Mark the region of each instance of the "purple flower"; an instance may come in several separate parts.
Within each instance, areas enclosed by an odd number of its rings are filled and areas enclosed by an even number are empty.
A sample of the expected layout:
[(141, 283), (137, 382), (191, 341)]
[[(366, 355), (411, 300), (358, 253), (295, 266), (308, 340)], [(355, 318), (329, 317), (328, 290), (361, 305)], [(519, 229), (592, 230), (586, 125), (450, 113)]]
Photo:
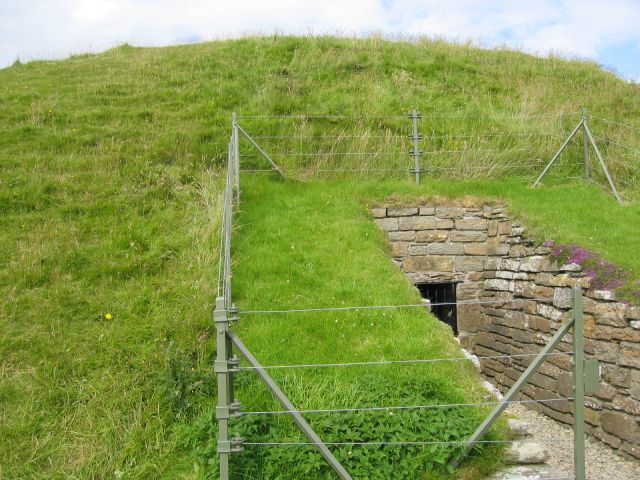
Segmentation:
[(640, 280), (632, 279), (632, 274), (621, 267), (601, 258), (597, 253), (586, 249), (574, 244), (557, 244), (549, 240), (542, 245), (551, 247), (550, 257), (555, 258), (559, 264), (572, 263), (580, 265), (584, 274), (591, 278), (591, 287), (600, 290), (616, 290), (621, 300), (626, 299), (632, 299), (636, 304), (640, 299), (640, 289), (636, 288), (640, 285)]
[(569, 245), (569, 253), (570, 251), (569, 261), (576, 264), (581, 265), (585, 263), (589, 259), (595, 257), (595, 254), (583, 248), (576, 245)]
[(550, 247), (554, 246), (554, 241), (552, 240), (546, 240), (543, 244), (544, 247)]

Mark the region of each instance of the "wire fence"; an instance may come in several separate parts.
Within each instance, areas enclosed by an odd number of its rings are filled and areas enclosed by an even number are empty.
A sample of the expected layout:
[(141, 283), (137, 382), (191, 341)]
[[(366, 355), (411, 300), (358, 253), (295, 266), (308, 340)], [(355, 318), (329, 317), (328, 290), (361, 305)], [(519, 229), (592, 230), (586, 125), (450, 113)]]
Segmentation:
[[(433, 178), (488, 179), (510, 177), (517, 183), (524, 183), (535, 178), (571, 131), (573, 124), (580, 119), (581, 111), (562, 111), (535, 115), (509, 114), (486, 115), (464, 112), (418, 114), (419, 131), (416, 136), (407, 115), (241, 115), (236, 118), (289, 175), (305, 177), (323, 175), (371, 175), (398, 177), (415, 176), (417, 180), (422, 176)], [(633, 134), (638, 131), (638, 127), (591, 115), (592, 128), (613, 180), (630, 199), (635, 199), (640, 188), (640, 146)], [(587, 177), (590, 183), (608, 187), (607, 175), (598, 167), (595, 157), (586, 160), (583, 144), (577, 140), (569, 144), (545, 179), (546, 183), (561, 183)], [(271, 170), (262, 168), (260, 155), (247, 152), (243, 154), (243, 173), (267, 173)]]
[[(469, 441), (375, 441), (363, 442), (354, 441), (350, 442), (325, 442), (325, 445), (336, 446), (378, 446), (393, 445), (397, 446), (416, 445), (468, 445)], [(244, 445), (253, 446), (314, 446), (315, 444), (311, 442), (244, 442)], [(519, 443), (515, 440), (486, 440), (474, 442), (476, 444), (508, 444)], [(556, 439), (544, 439), (542, 440), (551, 443), (570, 443), (573, 441), (565, 439), (558, 438)]]
[[(311, 368), (344, 367), (360, 366), (383, 365), (396, 365), (417, 364), (447, 362), (469, 361), (474, 362), (477, 358), (477, 361), (506, 359), (519, 358), (529, 358), (536, 357), (540, 354), (537, 353), (533, 354), (524, 354), (502, 355), (487, 356), (461, 357), (433, 358), (425, 359), (391, 360), (367, 361), (339, 363), (309, 364), (297, 364), (277, 365), (261, 366), (260, 369), (288, 369)], [(571, 356), (571, 352), (554, 352), (546, 355), (546, 357), (555, 356)], [(248, 370), (256, 370), (256, 367), (238, 367), (237, 371)]]
[[(323, 409), (298, 409), (297, 412), (303, 414), (345, 413), (364, 412), (388, 412), (410, 410), (418, 410), (441, 409), (467, 407), (482, 407), (499, 405), (504, 403), (509, 404), (530, 404), (535, 403), (540, 404), (551, 403), (561, 401), (569, 401), (576, 400), (572, 397), (559, 397), (549, 399), (513, 400), (505, 402), (499, 401), (492, 401), (469, 403), (428, 404), (426, 405), (398, 405), (378, 407), (363, 407), (345, 408)], [(250, 411), (242, 412), (242, 415), (280, 415), (294, 413), (290, 410), (282, 410), (280, 411)]]
[(506, 304), (514, 302), (523, 302), (527, 301), (540, 302), (548, 302), (548, 299), (537, 297), (531, 298), (523, 298), (480, 300), (464, 300), (453, 302), (430, 302), (426, 301), (421, 303), (411, 304), (381, 305), (340, 306), (335, 306), (308, 308), (276, 309), (268, 310), (256, 310), (249, 309), (245, 310), (241, 310), (242, 315), (277, 314), (302, 313), (312, 313), (327, 312), (346, 311), (379, 310), (414, 308), (428, 309), (432, 307), (445, 306), (485, 305), (496, 304)]
[[(461, 357), (395, 359), (295, 364), (261, 365), (232, 329), (232, 323), (240, 318), (269, 315), (287, 318), (291, 314), (306, 314), (431, 308), (440, 306), (513, 305), (519, 302), (549, 302), (546, 298), (481, 299), (465, 301), (386, 305), (335, 306), (264, 309), (238, 309), (232, 301), (232, 257), (231, 253), (234, 212), (240, 204), (240, 173), (263, 173), (276, 171), (280, 173), (403, 173), (451, 176), (487, 176), (506, 172), (525, 176), (535, 174), (543, 167), (569, 131), (580, 112), (561, 112), (523, 117), (518, 115), (477, 116), (468, 114), (422, 115), (412, 112), (412, 129), (404, 115), (365, 116), (326, 115), (251, 115), (234, 117), (232, 135), (227, 147), (227, 173), (224, 194), (224, 210), (220, 236), (216, 310), (214, 314), (217, 339), (216, 373), (218, 381), (218, 406), (216, 413), (219, 425), (218, 448), (221, 480), (229, 480), (230, 455), (246, 447), (315, 447), (342, 480), (352, 479), (327, 446), (365, 447), (454, 445), (464, 447), (465, 454), (478, 444), (512, 444), (515, 440), (488, 440), (482, 438), (497, 417), (510, 404), (554, 405), (558, 402), (573, 402), (577, 425), (584, 414), (584, 390), (576, 386), (581, 374), (574, 374), (574, 396), (550, 398), (516, 398), (542, 363), (552, 357), (571, 357), (573, 364), (582, 364), (584, 351), (575, 346), (582, 338), (582, 292), (574, 288), (574, 308), (570, 319), (554, 327), (546, 344), (540, 352)], [(377, 405), (350, 405), (332, 408), (297, 409), (266, 371), (302, 369), (357, 368), (390, 365), (424, 365), (474, 361), (520, 362), (525, 370), (502, 400), (490, 401)], [(485, 408), (493, 407), (492, 413), (470, 438), (439, 440), (352, 440), (323, 442), (301, 415), (374, 412), (390, 414), (445, 409)], [(290, 415), (309, 441), (262, 441), (231, 436), (230, 419), (238, 417)], [(632, 131), (635, 127), (594, 117), (609, 128), (595, 137), (603, 146), (613, 173), (622, 172), (628, 175), (618, 182), (631, 189), (636, 187), (638, 165), (633, 162), (639, 150), (619, 130)], [(235, 398), (234, 375), (251, 370), (261, 378), (284, 408), (280, 410), (243, 410)], [(557, 179), (583, 178), (581, 172), (589, 163), (582, 143), (571, 148), (554, 171)], [(240, 133), (250, 141), (256, 153), (252, 156), (240, 153)], [(571, 328), (574, 352), (556, 351)], [(581, 435), (576, 433), (573, 450), (584, 457), (584, 444), (577, 443)], [(429, 133), (423, 136), (417, 133), (417, 120), (433, 122), (421, 130)], [(576, 461), (576, 479), (584, 479), (584, 465)], [(454, 131), (448, 122), (465, 122), (465, 131)], [(494, 131), (505, 125), (500, 121), (519, 126), (509, 131)], [(233, 349), (244, 357), (250, 366), (240, 366)], [(600, 186), (602, 178), (593, 172), (588, 180)], [(551, 438), (543, 440), (550, 443), (565, 443), (573, 440)], [(629, 153), (632, 158), (615, 156), (616, 149)], [(413, 157), (413, 168), (408, 168), (407, 153)], [(356, 124), (355, 128), (342, 126), (344, 120)], [(428, 147), (420, 151), (419, 142), (428, 143)], [(362, 162), (359, 157), (371, 157), (371, 161)], [(543, 125), (531, 125), (535, 119)], [(273, 168), (265, 168), (265, 159)], [(486, 130), (476, 131), (481, 124)]]

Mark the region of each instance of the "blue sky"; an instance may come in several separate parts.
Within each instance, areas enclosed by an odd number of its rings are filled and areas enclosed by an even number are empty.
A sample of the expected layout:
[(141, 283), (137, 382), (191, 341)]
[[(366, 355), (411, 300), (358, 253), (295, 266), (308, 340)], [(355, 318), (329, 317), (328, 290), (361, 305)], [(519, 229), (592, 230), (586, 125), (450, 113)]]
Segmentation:
[(394, 35), (418, 35), (443, 37), (458, 41), (471, 41), (484, 46), (506, 45), (539, 55), (561, 53), (567, 56), (592, 59), (634, 81), (640, 81), (640, 0), (307, 0), (0, 0), (0, 67), (8, 66), (16, 60), (63, 58), (73, 53), (96, 52), (126, 42), (137, 45), (154, 46), (239, 36), (246, 33), (336, 33), (344, 35), (365, 35), (372, 32)]

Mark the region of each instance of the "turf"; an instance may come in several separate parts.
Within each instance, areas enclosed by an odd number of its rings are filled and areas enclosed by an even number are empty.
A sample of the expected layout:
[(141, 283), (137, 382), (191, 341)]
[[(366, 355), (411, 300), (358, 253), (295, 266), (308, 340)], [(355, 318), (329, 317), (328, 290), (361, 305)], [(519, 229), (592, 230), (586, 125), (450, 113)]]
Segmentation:
[[(624, 82), (594, 64), (555, 57), (543, 59), (505, 50), (483, 50), (427, 40), (392, 42), (381, 39), (294, 38), (274, 36), (156, 49), (123, 46), (98, 55), (79, 55), (64, 61), (22, 63), (0, 71), (0, 249), (0, 332), (0, 476), (10, 478), (201, 478), (213, 472), (210, 427), (214, 393), (211, 371), (212, 344), (209, 331), (217, 253), (215, 249), (220, 212), (220, 168), (225, 154), (232, 110), (245, 115), (315, 113), (347, 115), (401, 115), (412, 107), (422, 110), (421, 131), (436, 135), (509, 132), (509, 142), (481, 141), (483, 148), (529, 147), (536, 167), (552, 153), (565, 131), (576, 123), (581, 106), (601, 117), (638, 125), (638, 86)], [(618, 207), (601, 190), (580, 184), (532, 191), (507, 182), (452, 182), (438, 178), (418, 191), (405, 178), (376, 182), (325, 185), (347, 203), (332, 206), (347, 219), (341, 228), (322, 225), (327, 237), (346, 229), (356, 236), (368, 233), (371, 240), (356, 247), (343, 274), (331, 268), (330, 276), (345, 279), (364, 267), (384, 277), (352, 280), (333, 286), (323, 301), (372, 300), (360, 287), (396, 278), (380, 295), (415, 296), (404, 279), (385, 262), (383, 240), (365, 220), (366, 202), (385, 199), (390, 193), (504, 196), (539, 237), (582, 243), (637, 272), (637, 206)], [(391, 151), (389, 158), (347, 163), (357, 167), (407, 167), (406, 140), (388, 137), (407, 134), (407, 119), (350, 120), (276, 124), (268, 119), (241, 120), (254, 135), (298, 132), (358, 137), (337, 146)], [(327, 275), (327, 251), (307, 246), (312, 259), (294, 258), (290, 278), (305, 288), (296, 291), (264, 287), (274, 305), (318, 301), (318, 275)], [(260, 231), (275, 230), (276, 218), (262, 225), (260, 216), (248, 209), (240, 221), (252, 220), (254, 231), (238, 225), (238, 262), (258, 248), (285, 251), (290, 241), (260, 248)], [(271, 318), (261, 327), (246, 320), (247, 341), (267, 361), (277, 361), (284, 348), (259, 335), (259, 328), (276, 329)], [(635, 131), (593, 119), (594, 134), (637, 147)], [(291, 150), (328, 152), (337, 145), (321, 141), (311, 144), (262, 139), (274, 154)], [(253, 260), (235, 268), (243, 306), (260, 305), (247, 288)], [(288, 168), (338, 165), (337, 154), (314, 159), (279, 157)], [(247, 198), (282, 187), (242, 178)], [(305, 209), (310, 217), (326, 196), (320, 184), (311, 188)], [(387, 337), (371, 355), (387, 355), (398, 346)], [(410, 325), (424, 329), (437, 327), (410, 313)], [(564, 157), (567, 164), (580, 159), (579, 141)], [(634, 184), (638, 180), (619, 167), (615, 177)], [(500, 156), (501, 165), (520, 160), (515, 151)], [(263, 162), (247, 153), (245, 166), (263, 168)], [(524, 120), (519, 117), (549, 113), (572, 115)], [(457, 119), (426, 119), (443, 112), (461, 114)], [(551, 143), (530, 135), (531, 131), (556, 135)], [(605, 142), (603, 152), (610, 158), (622, 152)], [(493, 167), (493, 154), (480, 158), (478, 166)], [(310, 353), (300, 348), (289, 360), (303, 360)], [(423, 345), (412, 337), (403, 353)], [(446, 156), (431, 163), (445, 166), (456, 159)], [(450, 351), (446, 340), (433, 354)], [(464, 140), (455, 140), (451, 149), (464, 148)], [(439, 150), (449, 148), (444, 140), (434, 144)], [(486, 122), (482, 116), (510, 116)], [(327, 356), (350, 355), (326, 349)], [(302, 224), (288, 230), (307, 233)], [(273, 214), (285, 220), (286, 208)], [(467, 147), (470, 160), (477, 142)], [(323, 244), (325, 237), (317, 238), (312, 247)]]
[[(243, 177), (242, 204), (236, 227), (233, 291), (240, 310), (250, 310), (412, 304), (421, 304), (420, 295), (390, 259), (385, 237), (372, 221), (362, 194), (381, 187), (374, 182), (361, 185), (351, 183), (280, 181), (267, 178)], [(360, 310), (280, 314), (244, 314), (236, 330), (256, 356), (266, 365), (279, 365), (414, 359), (455, 358), (461, 355), (450, 329), (427, 313), (414, 309)], [(273, 376), (300, 409), (314, 409), (458, 403), (487, 399), (487, 394), (478, 385), (476, 375), (469, 362), (449, 361), (425, 365), (391, 365), (274, 371)], [(479, 424), (487, 409), (455, 408), (442, 418), (443, 411), (378, 412), (312, 415), (309, 420), (327, 441), (425, 441), (462, 440)], [(457, 449), (434, 451), (433, 446), (388, 452), (370, 447), (344, 446), (336, 451), (354, 477), (383, 478), (443, 478), (443, 466), (433, 460), (439, 456), (444, 464)], [(332, 478), (326, 465), (307, 448), (287, 447), (284, 453), (276, 447), (246, 447), (248, 451), (236, 460), (236, 469), (243, 469), (249, 478)], [(288, 419), (263, 418), (262, 430), (256, 431), (251, 414), (238, 430), (249, 442), (306, 441)], [(244, 403), (244, 411), (281, 410), (250, 371), (242, 373), (237, 398)], [(470, 478), (482, 468), (487, 469), (496, 462), (487, 457), (465, 468), (462, 478)], [(428, 425), (442, 425), (434, 431)], [(395, 188), (388, 183), (389, 193)]]
[[(533, 226), (532, 236), (570, 241), (594, 236), (593, 225), (601, 215), (630, 222), (610, 235), (609, 246), (622, 257), (630, 257), (637, 239), (626, 240), (638, 211), (637, 206), (620, 207), (609, 195), (587, 183), (546, 185), (543, 190), (524, 187), (520, 178), (505, 179), (500, 183), (485, 180), (461, 181), (426, 180), (420, 187), (407, 180), (354, 178), (347, 180), (283, 180), (276, 176), (242, 175), (242, 199), (235, 229), (233, 295), (241, 310), (253, 311), (410, 304), (420, 304), (420, 295), (391, 260), (385, 237), (372, 222), (368, 207), (381, 203), (468, 201), (472, 191), (476, 201), (506, 202), (514, 216)], [(359, 309), (333, 312), (265, 313), (241, 314), (241, 321), (235, 328), (258, 359), (266, 365), (282, 365), (455, 357), (460, 355), (450, 330), (432, 317), (414, 309), (382, 310)], [(468, 362), (444, 362), (423, 366), (376, 366), (272, 371), (274, 376), (298, 408), (311, 409), (478, 402), (486, 399), (484, 392), (478, 391), (476, 377)], [(269, 447), (247, 446), (248, 451), (236, 459), (235, 468), (251, 478), (329, 478), (326, 466), (302, 447)], [(358, 449), (359, 457), (353, 457), (354, 446), (346, 446), (337, 452), (349, 470), (374, 478), (441, 478), (442, 470), (429, 462), (429, 448), (411, 452), (412, 461), (419, 459), (427, 468), (419, 474), (398, 470), (410, 463), (406, 458), (386, 456), (388, 471), (372, 462), (368, 446)], [(263, 415), (259, 430), (250, 414), (247, 426), (241, 420), (239, 430), (248, 442), (295, 442), (306, 441), (288, 420)], [(337, 414), (345, 432), (327, 431), (328, 415), (313, 414), (310, 422), (330, 441), (381, 441), (388, 432), (383, 427), (361, 431), (351, 414)], [(243, 371), (237, 395), (247, 411), (281, 410), (260, 383)], [(480, 421), (487, 409), (463, 408), (454, 412), (462, 420), (446, 427), (451, 440), (463, 440)], [(490, 455), (481, 456), (456, 475), (472, 479), (495, 465)], [(438, 434), (423, 426), (421, 435), (414, 437), (410, 427), (391, 437), (397, 440), (438, 439)], [(381, 413), (372, 413), (366, 420), (376, 426)], [(428, 424), (438, 422), (422, 411), (419, 417)], [(296, 465), (311, 465), (310, 470), (298, 471)], [(295, 450), (281, 454), (282, 448)]]

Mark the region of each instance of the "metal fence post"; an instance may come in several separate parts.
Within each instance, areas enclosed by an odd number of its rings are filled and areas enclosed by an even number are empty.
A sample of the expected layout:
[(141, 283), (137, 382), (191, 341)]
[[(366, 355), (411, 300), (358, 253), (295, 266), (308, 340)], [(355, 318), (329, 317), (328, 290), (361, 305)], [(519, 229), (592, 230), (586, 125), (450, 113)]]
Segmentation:
[(239, 206), (240, 202), (240, 165), (239, 142), (237, 119), (236, 112), (232, 112), (232, 152), (233, 156), (232, 167), (234, 170), (234, 181), (236, 192), (236, 201)]
[(594, 138), (588, 125), (584, 125), (584, 130), (589, 139), (592, 146), (600, 164), (605, 174), (607, 180), (609, 184), (618, 203), (622, 204), (622, 200), (616, 187), (614, 183), (608, 168), (605, 162)]
[(583, 135), (583, 152), (584, 160), (585, 176), (588, 180), (590, 177), (590, 163), (589, 140), (587, 132), (588, 124), (588, 117), (586, 108), (582, 108), (582, 113)]
[(585, 480), (585, 432), (584, 428), (585, 402), (585, 380), (584, 357), (584, 332), (583, 311), (582, 288), (576, 285), (573, 290), (573, 310), (572, 314), (574, 319), (573, 332), (573, 355), (574, 411), (573, 425), (574, 435), (574, 470), (575, 480)]
[(229, 322), (224, 297), (218, 297), (216, 300), (216, 305), (213, 316), (216, 333), (216, 357), (214, 369), (217, 376), (218, 398), (216, 410), (216, 418), (218, 422), (218, 437), (217, 450), (219, 458), (219, 466), (220, 480), (229, 480), (229, 458), (231, 451), (231, 443), (229, 437), (229, 422), (230, 412), (229, 407), (230, 403), (229, 390), (229, 368), (228, 359), (229, 355), (227, 349), (227, 337), (229, 326)]
[(422, 171), (421, 164), (421, 160), (420, 141), (421, 137), (418, 132), (418, 120), (420, 117), (420, 112), (414, 109), (408, 115), (412, 120), (412, 133), (410, 136), (413, 142), (413, 148), (411, 154), (414, 158), (414, 167), (410, 170), (415, 173), (415, 177), (416, 185), (420, 185), (420, 175)]

